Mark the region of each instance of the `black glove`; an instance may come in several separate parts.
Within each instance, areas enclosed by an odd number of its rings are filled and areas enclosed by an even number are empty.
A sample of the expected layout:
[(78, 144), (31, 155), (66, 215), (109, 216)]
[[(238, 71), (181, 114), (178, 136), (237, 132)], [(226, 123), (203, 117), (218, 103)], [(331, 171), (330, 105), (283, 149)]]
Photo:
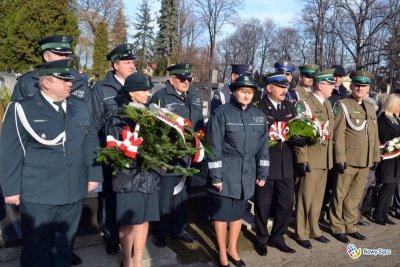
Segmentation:
[(303, 147), (307, 145), (307, 138), (302, 136), (295, 135), (291, 137), (290, 140), (294, 146), (301, 147)]
[(335, 165), (335, 169), (341, 174), (343, 174), (346, 169), (347, 169), (347, 165), (345, 161), (344, 163), (336, 163)]
[(374, 162), (372, 166), (370, 168), (371, 171), (375, 171), (378, 163), (376, 162)]
[(297, 173), (301, 176), (305, 176), (306, 174), (306, 172), (311, 172), (311, 169), (308, 162), (304, 163), (296, 163), (296, 169)]

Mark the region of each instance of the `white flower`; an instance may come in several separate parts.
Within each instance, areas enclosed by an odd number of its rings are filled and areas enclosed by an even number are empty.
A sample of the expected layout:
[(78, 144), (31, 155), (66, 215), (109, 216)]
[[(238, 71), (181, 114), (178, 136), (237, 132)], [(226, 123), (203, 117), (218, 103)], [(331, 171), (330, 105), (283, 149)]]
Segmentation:
[(392, 142), (399, 143), (400, 139), (399, 141), (399, 138), (395, 138), (391, 140), (394, 141)]
[(393, 151), (394, 151), (394, 147), (393, 146), (389, 146), (388, 145), (387, 150), (389, 153)]

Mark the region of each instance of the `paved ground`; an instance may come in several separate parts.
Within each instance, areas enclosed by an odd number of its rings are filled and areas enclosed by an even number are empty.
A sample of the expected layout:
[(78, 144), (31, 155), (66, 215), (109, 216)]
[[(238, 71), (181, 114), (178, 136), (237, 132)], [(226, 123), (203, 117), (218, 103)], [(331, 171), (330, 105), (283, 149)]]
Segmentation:
[[(351, 239), (352, 243), (357, 247), (375, 249), (382, 248), (391, 249), (391, 256), (362, 256), (356, 260), (352, 260), (346, 253), (346, 245), (334, 240), (330, 234), (326, 232), (326, 237), (331, 238), (331, 243), (327, 245), (312, 241), (313, 249), (309, 250), (303, 249), (291, 238), (294, 229), (289, 228), (289, 234), (286, 238), (288, 245), (297, 250), (296, 254), (285, 254), (274, 248), (270, 248), (267, 257), (261, 257), (257, 255), (252, 246), (253, 232), (244, 228), (239, 241), (240, 254), (248, 266), (336, 266), (343, 265), (366, 266), (400, 266), (400, 220), (393, 219), (398, 225), (390, 226), (380, 226), (373, 223), (366, 227), (360, 227), (360, 231), (368, 236), (368, 241), (358, 241)], [(206, 224), (192, 224), (188, 230), (200, 241), (192, 245), (187, 245), (175, 240), (170, 240), (168, 247), (164, 249), (155, 248), (149, 236), (145, 258), (145, 266), (216, 266), (217, 253), (215, 249), (214, 236)], [(94, 236), (77, 240), (75, 252), (81, 256), (84, 261), (83, 266), (104, 266), (108, 267), (119, 266), (121, 255), (110, 256), (105, 253), (99, 238)], [(6, 251), (0, 252), (0, 266), (18, 266), (18, 250), (7, 248)]]

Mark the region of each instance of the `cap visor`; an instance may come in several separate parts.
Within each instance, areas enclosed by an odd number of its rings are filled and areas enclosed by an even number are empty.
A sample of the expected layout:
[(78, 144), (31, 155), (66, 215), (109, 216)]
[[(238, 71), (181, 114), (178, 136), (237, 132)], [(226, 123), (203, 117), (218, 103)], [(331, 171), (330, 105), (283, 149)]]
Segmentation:
[(66, 80), (73, 80), (76, 78), (71, 74), (63, 74), (59, 75), (51, 75), (59, 79)]
[(275, 83), (271, 83), (279, 87), (289, 87), (290, 86), (289, 82), (278, 82), (280, 83), (276, 82)]

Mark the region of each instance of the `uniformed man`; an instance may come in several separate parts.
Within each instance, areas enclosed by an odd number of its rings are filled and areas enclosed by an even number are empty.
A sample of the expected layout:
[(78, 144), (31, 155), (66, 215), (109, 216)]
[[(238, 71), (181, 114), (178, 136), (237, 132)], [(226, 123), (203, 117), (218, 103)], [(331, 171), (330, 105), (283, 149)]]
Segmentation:
[(296, 112), (305, 112), (310, 116), (317, 118), (323, 124), (327, 123), (327, 128), (330, 134), (330, 138), (319, 143), (295, 148), (296, 158), (296, 167), (300, 178), (297, 199), (297, 212), (296, 216), (297, 226), (296, 232), (298, 237), (298, 243), (303, 247), (309, 249), (313, 248), (308, 238), (312, 238), (322, 243), (326, 243), (330, 242), (327, 238), (323, 236), (318, 224), (326, 183), (328, 170), (333, 166), (332, 139), (334, 119), (333, 117), (332, 108), (328, 99), (331, 95), (334, 85), (333, 74), (333, 70), (327, 70), (322, 72), (315, 74), (313, 78), (313, 92), (303, 99), (299, 100), (296, 104)]
[[(122, 98), (115, 97), (123, 92), (121, 90), (127, 77), (136, 71), (135, 61), (135, 57), (133, 53), (133, 44), (120, 44), (109, 52), (106, 57), (111, 63), (112, 70), (107, 73), (104, 79), (96, 83), (92, 90), (92, 96), (89, 102), (89, 107), (92, 114), (95, 128), (99, 133), (101, 147), (105, 147), (106, 139), (104, 129), (107, 121), (114, 113), (118, 107), (117, 101)], [(103, 169), (105, 179), (103, 183), (102, 192), (99, 191), (98, 200), (99, 205), (97, 219), (101, 230), (106, 236), (106, 252), (109, 254), (117, 254), (119, 251), (119, 244), (118, 227), (116, 223), (115, 194), (112, 189), (112, 169), (105, 167)]]
[(249, 75), (250, 77), (253, 73), (253, 67), (252, 65), (244, 64), (232, 64), (231, 67), (230, 83), (225, 84), (223, 88), (222, 89), (218, 89), (215, 91), (211, 100), (210, 109), (211, 113), (213, 113), (215, 109), (224, 104), (230, 101), (231, 91), (229, 88), (229, 84), (234, 82), (237, 78), (244, 75)]
[(83, 200), (87, 192), (95, 189), (102, 178), (101, 168), (95, 164), (95, 157), (99, 139), (90, 124), (90, 115), (86, 102), (71, 95), (73, 75), (68, 64), (69, 60), (45, 62), (38, 66), (39, 84), (40, 90), (11, 104), (6, 115), (0, 141), (0, 181), (6, 203), (20, 205), (21, 222), (23, 239), (20, 262), (22, 266), (71, 266), (73, 240), (79, 223), (83, 205)]
[(298, 101), (298, 96), (295, 90), (293, 82), (293, 73), (296, 69), (296, 67), (292, 64), (289, 62), (286, 61), (282, 62), (277, 62), (274, 64), (275, 72), (277, 72), (285, 74), (287, 79), (289, 83), (288, 91), (287, 91), (285, 100), (289, 101), (294, 104)]
[[(315, 75), (319, 67), (316, 65), (311, 64), (307, 64), (299, 67), (300, 76), (299, 77), (299, 84), (294, 90), (296, 94), (292, 94), (292, 101), (297, 98), (297, 100), (304, 99), (313, 91), (313, 75)], [(297, 97), (294, 96), (296, 95)]]
[(374, 107), (370, 102), (364, 101), (364, 97), (368, 94), (372, 80), (373, 75), (365, 71), (354, 71), (349, 75), (352, 80), (351, 87), (352, 92), (349, 99), (339, 100), (335, 107), (334, 149), (335, 163), (335, 167), (339, 173), (334, 189), (332, 199), (330, 212), (331, 228), (334, 235), (338, 240), (344, 243), (349, 243), (348, 235), (359, 240), (364, 240), (367, 238), (357, 231), (358, 211), (358, 206), (362, 198), (369, 168), (374, 167), (376, 163), (380, 161), (380, 155), (377, 122), (376, 114)]
[[(44, 62), (49, 62), (57, 60), (66, 59), (70, 59), (72, 54), (71, 46), (72, 40), (71, 36), (63, 35), (54, 35), (42, 39), (39, 43), (43, 58)], [(13, 91), (12, 98), (13, 101), (28, 95), (32, 95), (34, 93), (39, 90), (39, 76), (37, 71), (31, 71), (19, 77)], [(74, 78), (72, 81), (73, 85), (71, 94), (75, 96), (80, 99), (88, 100), (89, 96), (89, 88), (86, 80), (75, 70), (71, 69), (71, 72)]]
[[(185, 183), (185, 177), (175, 174), (166, 174), (162, 180), (162, 188), (160, 192), (160, 221), (152, 224), (154, 235), (153, 241), (158, 247), (166, 247), (166, 237), (167, 233), (171, 233), (172, 238), (179, 239), (187, 243), (193, 243), (195, 240), (185, 229), (187, 223), (186, 212), (186, 205), (187, 195)], [(191, 121), (194, 130), (198, 130), (203, 126), (202, 117), (202, 105), (198, 93), (190, 86), (192, 79), (192, 65), (187, 63), (180, 63), (166, 68), (169, 72), (169, 80), (165, 83), (165, 87), (154, 94), (150, 101), (158, 105), (163, 108), (166, 108), (180, 116)], [(176, 163), (185, 166), (188, 164), (179, 162)]]
[[(282, 142), (269, 148), (270, 162), (269, 177), (263, 187), (256, 185), (255, 192), (255, 222), (257, 238), (256, 251), (262, 256), (267, 256), (267, 244), (273, 246), (286, 253), (294, 253), (295, 250), (286, 245), (283, 235), (286, 231), (289, 224), (294, 202), (294, 178), (293, 155), (293, 145), (287, 142)], [(265, 78), (266, 88), (266, 94), (263, 99), (259, 102), (258, 107), (266, 113), (269, 128), (276, 122), (287, 122), (295, 117), (294, 105), (285, 99), (286, 93), (289, 86), (288, 76), (280, 72), (277, 72)], [(270, 236), (265, 224), (269, 217), (271, 208), (271, 203), (273, 199), (277, 205), (275, 212), (275, 216), (272, 230)]]

